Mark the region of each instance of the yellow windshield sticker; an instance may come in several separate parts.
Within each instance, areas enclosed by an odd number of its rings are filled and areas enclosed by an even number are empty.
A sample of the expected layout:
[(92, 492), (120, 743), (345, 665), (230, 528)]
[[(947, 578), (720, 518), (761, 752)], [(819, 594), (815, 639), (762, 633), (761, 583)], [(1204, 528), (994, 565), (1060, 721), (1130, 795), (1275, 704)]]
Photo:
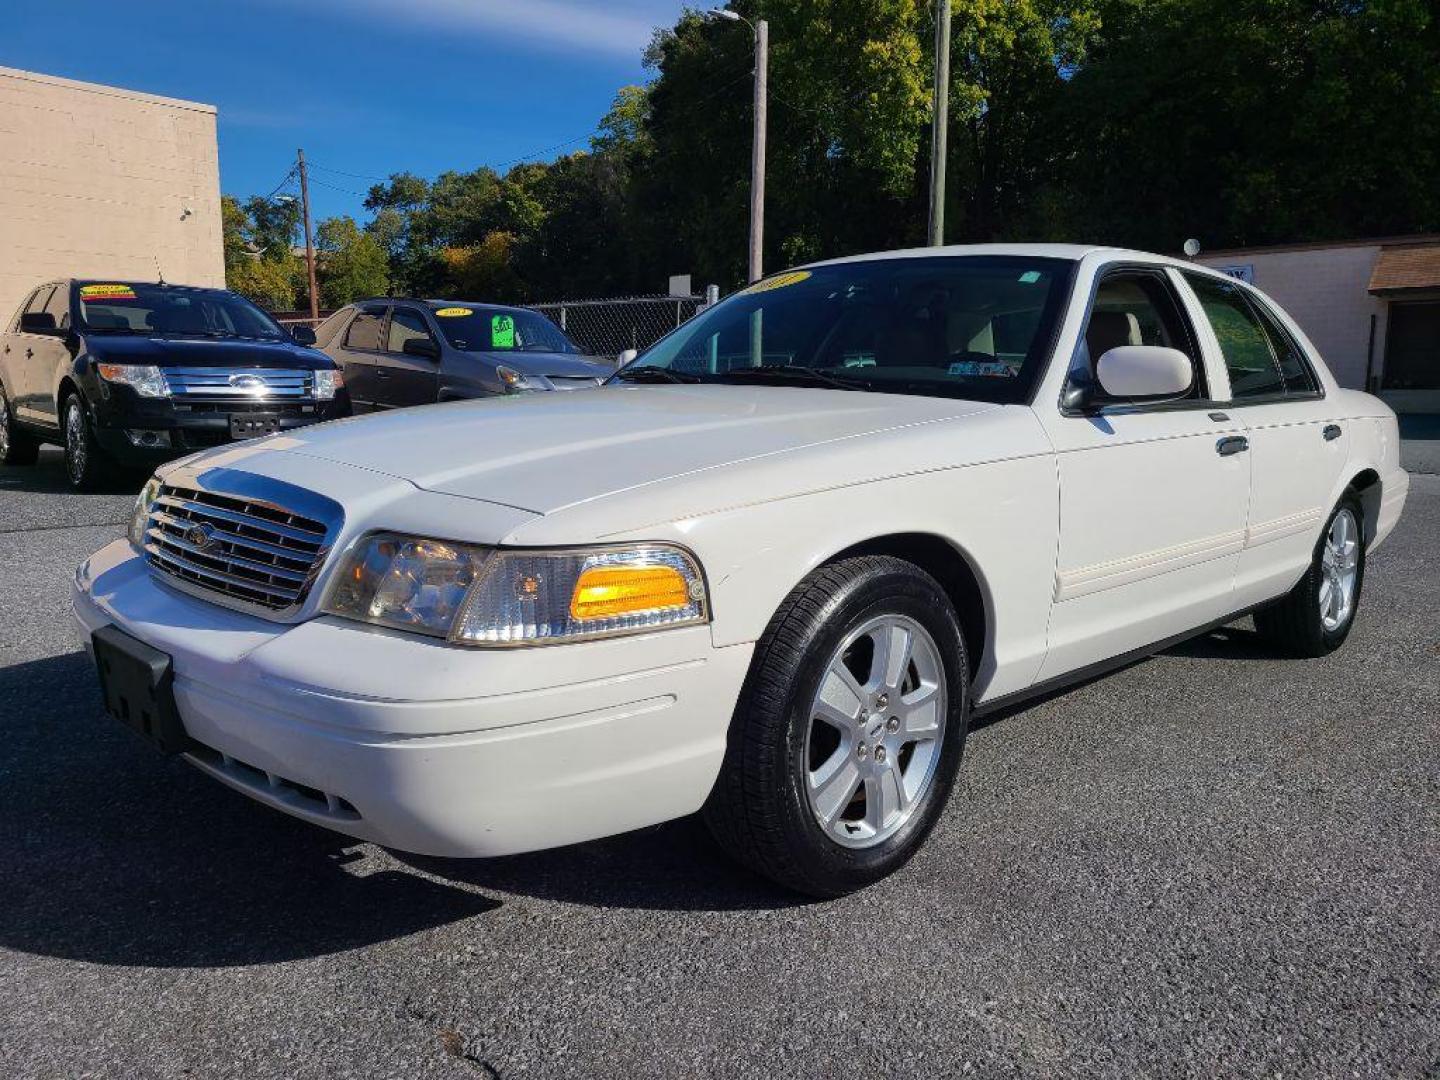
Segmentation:
[(491, 347), (497, 349), (509, 349), (515, 347), (515, 330), (513, 317), (505, 314), (497, 314), (491, 317)]
[(761, 280), (742, 291), (747, 294), (768, 291), (785, 287), (805, 281), (812, 276), (810, 271), (792, 271)]
[(435, 311), (434, 314), (439, 317), (464, 317), (473, 314), (472, 309), (461, 307), (446, 307)]
[(80, 294), (82, 301), (129, 300), (136, 299), (136, 294), (131, 286), (119, 284), (93, 284), (80, 287)]

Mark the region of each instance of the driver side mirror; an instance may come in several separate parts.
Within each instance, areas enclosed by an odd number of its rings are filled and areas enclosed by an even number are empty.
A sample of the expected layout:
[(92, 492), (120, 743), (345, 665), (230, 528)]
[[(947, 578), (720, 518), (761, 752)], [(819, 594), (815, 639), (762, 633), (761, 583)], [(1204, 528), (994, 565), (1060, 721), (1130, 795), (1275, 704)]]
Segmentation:
[(290, 334), (295, 342), (303, 346), (314, 345), (317, 339), (315, 331), (312, 327), (304, 324), (296, 324), (290, 328)]
[(24, 333), (53, 335), (58, 333), (55, 317), (52, 312), (25, 312), (21, 317), (19, 330)]
[(404, 354), (424, 357), (437, 360), (441, 355), (439, 346), (432, 340), (428, 338), (408, 338), (403, 342), (402, 349)]
[(1146, 401), (1157, 401), (1181, 397), (1189, 391), (1193, 382), (1192, 363), (1187, 355), (1173, 348), (1144, 345), (1124, 345), (1110, 349), (1101, 355), (1096, 366), (1096, 374), (1100, 390), (1109, 398)]
[(638, 351), (632, 348), (621, 351), (616, 358), (616, 368), (621, 368), (627, 365), (636, 359), (638, 355)]

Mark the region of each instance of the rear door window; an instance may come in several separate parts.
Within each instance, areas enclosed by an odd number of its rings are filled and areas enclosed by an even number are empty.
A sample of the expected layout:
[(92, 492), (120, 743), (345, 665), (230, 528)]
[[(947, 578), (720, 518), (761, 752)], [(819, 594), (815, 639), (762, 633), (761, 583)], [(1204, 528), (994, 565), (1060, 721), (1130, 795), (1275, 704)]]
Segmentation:
[(373, 351), (381, 349), (381, 333), (385, 308), (382, 306), (362, 307), (349, 327), (346, 335), (345, 346), (352, 349)]
[(1318, 386), (1314, 375), (1298, 343), (1282, 325), (1272, 311), (1252, 296), (1247, 298), (1256, 312), (1267, 335), (1282, 376), (1286, 394), (1318, 394)]
[(1285, 394), (1286, 382), (1271, 346), (1270, 337), (1238, 285), (1205, 275), (1186, 273), (1185, 277), (1194, 291), (1216, 335), (1230, 379), (1232, 399), (1239, 400)]

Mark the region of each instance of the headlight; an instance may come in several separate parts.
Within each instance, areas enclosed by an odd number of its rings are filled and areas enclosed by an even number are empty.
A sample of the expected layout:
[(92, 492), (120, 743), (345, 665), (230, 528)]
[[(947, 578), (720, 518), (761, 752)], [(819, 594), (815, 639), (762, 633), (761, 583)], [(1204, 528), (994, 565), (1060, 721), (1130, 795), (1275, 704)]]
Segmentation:
[(333, 614), (447, 637), (452, 643), (484, 647), (556, 643), (597, 638), (707, 622), (708, 602), (703, 576), (694, 558), (681, 549), (656, 543), (580, 550), (538, 551), (496, 551), (432, 540), (377, 534), (365, 538), (342, 564), (324, 609)]
[(503, 365), (497, 365), (496, 372), (506, 392), (517, 392), (544, 391), (552, 389), (551, 385), (541, 377), (525, 374)]
[(156, 398), (167, 396), (170, 390), (164, 375), (159, 367), (148, 365), (132, 365), (108, 363), (97, 363), (96, 370), (100, 377), (108, 382), (132, 387), (140, 396)]
[(343, 373), (338, 370), (330, 370), (318, 369), (313, 372), (313, 383), (314, 395), (317, 400), (333, 400), (337, 390), (344, 385)]
[(138, 549), (143, 550), (149, 517), (155, 500), (160, 492), (161, 480), (153, 475), (144, 485), (136, 498), (128, 531), (128, 536), (132, 544)]
[(484, 560), (485, 550), (447, 542), (378, 532), (364, 538), (343, 563), (324, 608), (329, 612), (358, 620), (439, 636), (447, 636)]

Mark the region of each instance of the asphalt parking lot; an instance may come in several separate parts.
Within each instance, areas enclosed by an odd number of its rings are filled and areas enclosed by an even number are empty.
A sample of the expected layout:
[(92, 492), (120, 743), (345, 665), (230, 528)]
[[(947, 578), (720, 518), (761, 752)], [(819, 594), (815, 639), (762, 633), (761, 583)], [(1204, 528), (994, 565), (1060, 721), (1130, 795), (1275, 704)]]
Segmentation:
[(39, 470), (0, 469), (0, 1068), (5, 1077), (151, 1076), (356, 1077), (1127, 1075), (1436, 1076), (1440, 1062), (1440, 475), (1416, 475), (1405, 520), (1370, 565), (1359, 620), (1346, 649), (1322, 661), (1282, 661), (1262, 649), (1245, 622), (988, 724), (971, 734), (961, 787), (926, 850), (898, 877), (841, 902), (801, 903), (726, 863), (693, 821), (569, 849), (481, 863), (412, 858), (343, 839), (272, 812), (149, 750), (101, 714), (95, 678), (70, 634), (67, 585), (75, 563), (122, 531), (132, 493), (66, 494), (57, 457), (48, 450)]

